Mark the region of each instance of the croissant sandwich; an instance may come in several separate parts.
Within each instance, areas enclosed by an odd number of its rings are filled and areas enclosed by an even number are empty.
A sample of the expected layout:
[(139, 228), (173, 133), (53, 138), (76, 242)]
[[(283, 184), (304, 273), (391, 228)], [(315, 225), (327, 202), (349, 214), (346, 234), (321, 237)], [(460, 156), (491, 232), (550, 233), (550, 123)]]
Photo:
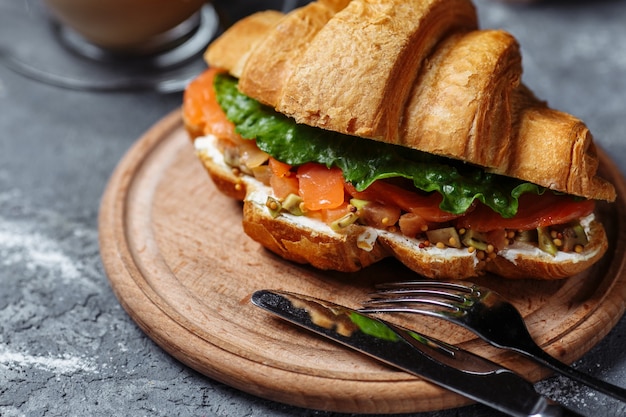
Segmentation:
[(608, 245), (605, 230), (593, 213), (597, 201), (615, 201), (615, 187), (597, 174), (599, 160), (589, 129), (576, 117), (550, 108), (521, 83), (521, 60), (518, 42), (502, 30), (478, 30), (476, 11), (470, 0), (321, 0), (284, 14), (277, 11), (258, 12), (236, 23), (210, 45), (204, 57), (210, 68), (190, 83), (184, 95), (183, 118), (198, 155), (220, 192), (243, 202), (243, 229), (252, 239), (286, 259), (324, 269), (353, 272), (391, 255), (421, 275), (435, 278), (460, 279), (491, 273), (507, 278), (558, 279), (582, 272), (603, 257)]

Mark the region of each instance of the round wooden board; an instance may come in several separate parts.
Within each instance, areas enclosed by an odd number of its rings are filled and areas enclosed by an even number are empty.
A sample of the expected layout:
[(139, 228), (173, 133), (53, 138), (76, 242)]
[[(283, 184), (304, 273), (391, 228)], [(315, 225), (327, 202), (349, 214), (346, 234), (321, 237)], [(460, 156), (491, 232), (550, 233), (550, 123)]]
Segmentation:
[[(177, 110), (156, 124), (129, 151), (115, 171), (103, 197), (99, 221), (101, 256), (112, 287), (125, 310), (152, 339), (182, 362), (208, 376), (239, 389), (269, 399), (303, 407), (344, 412), (373, 413), (399, 413), (429, 411), (466, 405), (469, 401), (405, 373), (392, 369), (270, 316), (248, 302), (253, 291), (265, 288), (301, 292), (356, 307), (377, 282), (415, 278), (414, 274), (393, 260), (386, 260), (359, 273), (347, 274), (325, 272), (281, 260), (247, 237), (241, 230), (241, 204), (219, 194), (196, 158)], [(506, 281), (490, 276), (475, 280), (500, 292), (520, 308), (534, 337), (549, 353), (569, 363), (579, 358), (609, 332), (624, 312), (626, 295), (623, 255), (626, 243), (624, 219), (617, 213), (625, 213), (624, 180), (610, 159), (602, 153), (603, 175), (617, 185), (619, 201), (598, 207), (610, 237), (610, 249), (603, 261), (581, 275), (558, 281)], [(461, 346), (503, 364), (536, 382), (550, 372), (515, 354), (494, 349), (458, 327), (437, 320), (415, 316), (385, 316), (398, 324), (409, 325), (417, 330)]]

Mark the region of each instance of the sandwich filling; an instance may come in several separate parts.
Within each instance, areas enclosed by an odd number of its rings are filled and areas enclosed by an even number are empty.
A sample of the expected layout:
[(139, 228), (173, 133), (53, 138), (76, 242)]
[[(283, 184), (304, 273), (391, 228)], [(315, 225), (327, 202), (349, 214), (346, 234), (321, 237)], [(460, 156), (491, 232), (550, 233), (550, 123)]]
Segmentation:
[(271, 216), (302, 216), (324, 222), (338, 233), (356, 222), (382, 231), (419, 239), (424, 247), (467, 249), (481, 258), (488, 259), (519, 244), (530, 245), (552, 256), (562, 253), (583, 253), (588, 240), (582, 219), (593, 217), (594, 201), (555, 192), (531, 183), (486, 172), (482, 168), (415, 150), (302, 125), (239, 92), (236, 79), (211, 68), (191, 83), (185, 94), (183, 112), (187, 125), (198, 125), (198, 135), (209, 135), (216, 138), (225, 163), (238, 175), (248, 175), (271, 188), (273, 194), (267, 196), (265, 204)]

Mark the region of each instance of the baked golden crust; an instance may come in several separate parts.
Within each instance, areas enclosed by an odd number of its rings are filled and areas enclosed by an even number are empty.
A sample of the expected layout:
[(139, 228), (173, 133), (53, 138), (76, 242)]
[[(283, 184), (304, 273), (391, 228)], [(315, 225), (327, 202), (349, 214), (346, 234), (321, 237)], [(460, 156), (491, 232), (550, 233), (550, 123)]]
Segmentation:
[(239, 87), (241, 91), (253, 92), (264, 104), (273, 105), (278, 102), (283, 93), (283, 87), (285, 82), (290, 76), (308, 44), (335, 13), (336, 9), (319, 2), (313, 2), (288, 14), (270, 31), (250, 54), (246, 61), (243, 71), (246, 76), (240, 79)]
[(499, 167), (491, 170), (496, 173), (511, 176), (539, 184), (548, 188), (584, 197), (613, 201), (616, 197), (614, 186), (604, 179), (596, 175), (599, 161), (591, 132), (581, 120), (569, 114), (549, 108), (543, 103), (533, 98), (528, 89), (522, 88), (515, 92), (515, 100), (527, 103), (515, 115), (517, 119), (515, 133), (518, 139), (511, 142), (510, 157), (506, 168)]
[(269, 250), (290, 261), (311, 265), (319, 269), (346, 272), (355, 272), (389, 256), (389, 252), (384, 247), (377, 245), (372, 251), (366, 251), (359, 248), (357, 242), (360, 229), (366, 229), (362, 226), (351, 226), (346, 233), (321, 233), (316, 230), (298, 225), (287, 220), (285, 216), (271, 217), (263, 206), (250, 201), (244, 201), (243, 228), (246, 234)]
[(589, 268), (603, 256), (608, 248), (608, 242), (604, 228), (600, 222), (594, 220), (590, 225), (588, 234), (590, 239), (585, 248), (585, 252), (594, 255), (585, 257), (580, 260), (573, 260), (558, 262), (549, 254), (541, 253), (517, 257), (514, 261), (508, 259), (504, 256), (498, 256), (491, 262), (484, 265), (486, 271), (491, 272), (512, 279), (524, 279), (530, 277), (548, 280), (563, 277), (571, 277)]
[[(573, 116), (552, 109), (538, 100), (520, 82), (522, 70), (519, 48), (512, 36), (502, 31), (478, 31), (474, 6), (470, 0), (328, 0), (308, 5), (283, 17), (277, 12), (250, 16), (237, 23), (209, 47), (206, 57), (209, 65), (225, 69), (240, 79), (240, 89), (248, 95), (292, 117), (297, 121), (326, 129), (402, 145), (480, 165), (496, 173), (526, 180), (558, 191), (594, 199), (615, 200), (615, 188), (596, 174), (598, 161), (592, 136), (583, 122)], [(282, 32), (299, 36), (278, 36)]]
[(197, 155), (218, 190), (229, 197), (240, 201), (244, 200), (248, 192), (246, 182), (241, 180), (241, 178), (235, 175), (230, 168), (221, 163), (216, 162), (210, 155), (202, 152), (197, 152)]
[(511, 144), (501, 139), (512, 135), (512, 114), (508, 111), (513, 91), (519, 86), (522, 70), (518, 44), (514, 37), (504, 31), (484, 30), (452, 35), (439, 46), (422, 70), (407, 103), (398, 144), (435, 154), (462, 160), (490, 168), (507, 167)]
[[(378, 139), (396, 136), (405, 101), (423, 62), (437, 43), (451, 31), (472, 29), (477, 26), (475, 10), (470, 0), (410, 0), (401, 1), (380, 0), (376, 1), (352, 1), (346, 8), (334, 15), (309, 43), (298, 60), (298, 64), (283, 88), (283, 94), (274, 105), (279, 112), (292, 116), (297, 122), (350, 134)], [(241, 91), (253, 97), (257, 96), (255, 91)], [(244, 71), (242, 77), (248, 77)]]
[(272, 10), (259, 12), (235, 23), (227, 31), (228, 35), (217, 38), (206, 51), (203, 58), (212, 66), (220, 68), (228, 69), (231, 74), (236, 77), (240, 77), (246, 62), (251, 52), (284, 17), (282, 13)]

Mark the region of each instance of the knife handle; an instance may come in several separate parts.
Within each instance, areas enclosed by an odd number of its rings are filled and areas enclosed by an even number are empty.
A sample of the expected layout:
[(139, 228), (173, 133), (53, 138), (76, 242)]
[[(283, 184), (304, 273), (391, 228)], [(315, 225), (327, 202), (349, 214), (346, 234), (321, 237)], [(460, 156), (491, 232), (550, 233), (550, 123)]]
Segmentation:
[(549, 404), (544, 411), (536, 414), (533, 414), (532, 417), (584, 417), (583, 415), (569, 409), (559, 404)]

